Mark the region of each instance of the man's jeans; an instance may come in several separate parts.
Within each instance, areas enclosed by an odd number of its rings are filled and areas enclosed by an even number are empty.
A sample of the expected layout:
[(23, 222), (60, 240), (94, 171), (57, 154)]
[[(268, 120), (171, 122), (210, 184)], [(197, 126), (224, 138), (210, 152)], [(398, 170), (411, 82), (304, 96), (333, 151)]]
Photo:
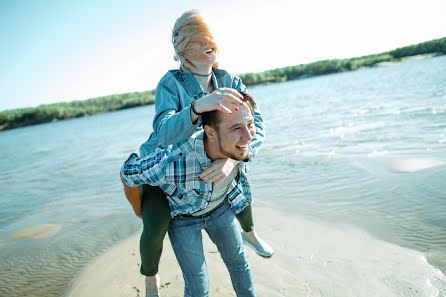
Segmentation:
[(208, 296), (209, 292), (209, 282), (207, 268), (203, 251), (202, 234), (201, 230), (205, 229), (211, 239), (216, 245), (225, 264), (229, 271), (235, 293), (240, 297), (244, 296), (255, 297), (253, 282), (249, 265), (244, 250), (240, 233), (236, 223), (235, 214), (226, 200), (222, 205), (208, 213), (198, 217), (182, 216), (178, 216), (171, 220), (169, 226), (168, 231), (170, 240), (177, 259), (182, 270), (185, 284), (185, 291), (184, 296), (191, 296), (195, 297)]

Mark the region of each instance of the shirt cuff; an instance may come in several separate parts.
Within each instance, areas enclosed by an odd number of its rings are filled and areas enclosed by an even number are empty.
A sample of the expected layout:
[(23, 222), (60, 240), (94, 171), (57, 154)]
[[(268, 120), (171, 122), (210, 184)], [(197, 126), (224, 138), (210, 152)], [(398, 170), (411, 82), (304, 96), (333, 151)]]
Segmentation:
[(135, 184), (131, 178), (125, 175), (125, 169), (126, 165), (130, 160), (134, 158), (133, 154), (129, 156), (129, 157), (124, 163), (121, 168), (120, 173), (121, 173), (121, 177), (123, 181), (127, 186), (132, 187), (137, 187), (140, 185)]

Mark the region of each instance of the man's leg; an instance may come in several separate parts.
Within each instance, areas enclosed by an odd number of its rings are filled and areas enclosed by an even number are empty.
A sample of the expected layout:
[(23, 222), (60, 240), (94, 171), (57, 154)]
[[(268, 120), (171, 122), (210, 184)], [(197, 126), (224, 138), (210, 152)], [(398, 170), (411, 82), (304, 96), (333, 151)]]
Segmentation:
[(185, 285), (185, 289), (184, 296), (191, 297), (207, 297), (209, 293), (209, 284), (207, 268), (204, 256), (203, 250), (202, 235), (201, 231), (204, 226), (204, 219), (200, 218), (187, 217), (185, 218), (176, 218), (172, 220), (169, 225), (168, 232), (172, 247), (183, 274)]
[(226, 202), (216, 210), (210, 214), (209, 222), (205, 228), (211, 239), (216, 245), (220, 253), (222, 258), (228, 269), (234, 289), (238, 297), (253, 297), (255, 296), (251, 272), (246, 255), (245, 255), (241, 236), (237, 225), (235, 216), (228, 202)]

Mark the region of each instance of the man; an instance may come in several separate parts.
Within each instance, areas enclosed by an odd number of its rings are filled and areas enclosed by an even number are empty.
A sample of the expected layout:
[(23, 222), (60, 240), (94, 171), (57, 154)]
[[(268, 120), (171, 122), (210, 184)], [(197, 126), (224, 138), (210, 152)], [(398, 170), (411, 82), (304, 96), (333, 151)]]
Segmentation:
[[(230, 115), (217, 111), (207, 112), (202, 115), (203, 130), (199, 130), (189, 139), (174, 145), (159, 149), (142, 160), (132, 153), (121, 169), (121, 175), (126, 192), (135, 190), (139, 185), (146, 184), (160, 187), (165, 193), (169, 202), (171, 218), (168, 231), (172, 246), (183, 273), (185, 285), (185, 296), (208, 296), (209, 284), (202, 243), (201, 230), (205, 230), (216, 245), (229, 271), (236, 296), (255, 296), (251, 274), (234, 214), (241, 211), (252, 199), (246, 175), (246, 164), (249, 154), (250, 144), (255, 134), (254, 117), (254, 102), (248, 94), (242, 93), (246, 102)], [(240, 162), (222, 183), (206, 183), (198, 178), (203, 169), (213, 161), (222, 158), (231, 158)]]

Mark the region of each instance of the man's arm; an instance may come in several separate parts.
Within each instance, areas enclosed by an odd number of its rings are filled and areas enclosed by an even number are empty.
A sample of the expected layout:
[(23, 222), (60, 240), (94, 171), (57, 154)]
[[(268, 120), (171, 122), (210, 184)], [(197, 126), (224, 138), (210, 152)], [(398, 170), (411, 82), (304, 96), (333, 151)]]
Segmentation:
[(141, 159), (134, 153), (130, 155), (121, 168), (120, 177), (123, 184), (125, 196), (131, 205), (136, 215), (141, 218), (141, 202), (142, 200), (140, 190), (140, 184), (149, 184), (153, 186), (158, 186), (165, 183), (165, 166), (167, 163), (167, 159), (164, 150), (157, 150), (156, 152)]
[(155, 153), (149, 155), (143, 158), (138, 157), (138, 154), (132, 153), (121, 168), (121, 178), (124, 184), (132, 188), (135, 188), (143, 184), (148, 184), (154, 186), (159, 186), (166, 183), (165, 180), (165, 170), (166, 164), (171, 161), (172, 157), (168, 156), (167, 152), (162, 149), (158, 149)]

